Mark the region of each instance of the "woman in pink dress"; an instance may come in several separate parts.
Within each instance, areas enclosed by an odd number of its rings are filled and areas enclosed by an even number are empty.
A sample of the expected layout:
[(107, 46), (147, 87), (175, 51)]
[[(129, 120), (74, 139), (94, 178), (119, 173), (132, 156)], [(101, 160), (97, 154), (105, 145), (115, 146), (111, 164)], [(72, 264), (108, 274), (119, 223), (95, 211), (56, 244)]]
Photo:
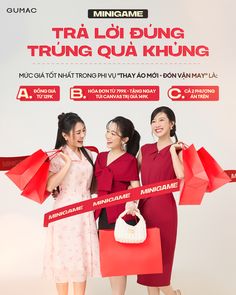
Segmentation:
[[(155, 109), (151, 115), (151, 126), (153, 134), (158, 140), (156, 143), (143, 145), (139, 154), (139, 163), (141, 167), (141, 176), (142, 184), (145, 185), (158, 182), (177, 178), (182, 179), (184, 175), (182, 160), (181, 144), (177, 143), (176, 128), (176, 121), (174, 112), (169, 108), (164, 106)], [(173, 290), (170, 284), (175, 247), (177, 230), (177, 210), (175, 200), (172, 193), (161, 196), (140, 200), (139, 207), (141, 213), (146, 221), (147, 227), (156, 227), (160, 228), (162, 248), (163, 258), (163, 274), (154, 274), (138, 275), (138, 283), (147, 286), (149, 295), (159, 295), (161, 290), (166, 295), (181, 295), (180, 290)], [(175, 137), (175, 143), (173, 143), (171, 137)]]
[[(140, 134), (134, 129), (133, 123), (129, 120), (123, 117), (119, 116), (108, 122), (106, 134), (107, 146), (110, 150), (109, 152), (103, 152), (98, 155), (95, 165), (95, 175), (97, 180), (98, 196), (99, 196), (128, 189), (129, 186), (134, 187), (139, 186), (138, 165), (135, 156), (139, 149)], [(137, 209), (137, 204), (134, 202), (127, 202), (129, 203), (109, 207), (95, 212), (95, 216), (99, 218), (99, 229), (114, 229), (115, 222), (120, 213), (127, 209), (128, 209), (131, 214)], [(113, 295), (121, 295), (125, 294), (126, 284), (126, 276), (115, 276), (110, 278), (110, 282)], [(128, 214), (127, 220), (132, 221), (133, 217)]]
[[(74, 291), (74, 295), (81, 295), (85, 294), (86, 281), (87, 277), (100, 276), (99, 251), (99, 246), (96, 225), (93, 212), (88, 212), (77, 215), (56, 221), (49, 225), (45, 251), (44, 268), (45, 277), (52, 278), (56, 283), (57, 290), (59, 295), (68, 295), (68, 290), (69, 282), (73, 282)], [(51, 161), (47, 187), (47, 191), (52, 191), (54, 188), (59, 187), (59, 193), (55, 201), (54, 208), (55, 209), (74, 203), (90, 199), (90, 189), (93, 172), (92, 154), (82, 146), (86, 132), (85, 124), (77, 114), (73, 113), (64, 113), (59, 116), (57, 139), (55, 149), (61, 148), (62, 152)]]

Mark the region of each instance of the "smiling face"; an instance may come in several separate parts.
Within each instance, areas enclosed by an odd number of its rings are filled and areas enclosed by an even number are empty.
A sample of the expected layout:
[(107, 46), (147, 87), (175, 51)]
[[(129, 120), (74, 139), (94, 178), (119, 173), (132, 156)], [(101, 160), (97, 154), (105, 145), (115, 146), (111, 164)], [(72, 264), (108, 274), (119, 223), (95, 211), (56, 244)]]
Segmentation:
[(84, 124), (80, 122), (77, 122), (74, 127), (69, 133), (70, 134), (63, 133), (63, 137), (64, 137), (68, 146), (73, 149), (82, 147), (83, 145), (84, 140), (86, 133), (86, 128)]
[(153, 134), (157, 136), (158, 138), (163, 137), (170, 136), (170, 131), (174, 124), (174, 123), (169, 120), (167, 116), (164, 112), (160, 112), (154, 117), (151, 123), (151, 126)]
[(125, 142), (125, 140), (123, 139), (121, 134), (116, 123), (112, 122), (111, 121), (107, 127), (106, 133), (105, 135), (107, 143), (107, 147), (110, 149), (120, 149)]

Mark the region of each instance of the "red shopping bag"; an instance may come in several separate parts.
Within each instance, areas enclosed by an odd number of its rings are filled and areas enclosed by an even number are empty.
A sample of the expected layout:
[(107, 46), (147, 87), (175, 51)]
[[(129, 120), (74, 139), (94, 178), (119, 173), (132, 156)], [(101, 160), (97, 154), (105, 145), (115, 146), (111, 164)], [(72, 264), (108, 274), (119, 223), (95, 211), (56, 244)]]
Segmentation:
[(120, 243), (115, 241), (114, 234), (114, 230), (99, 230), (100, 253), (100, 257), (101, 271), (103, 277), (110, 276), (132, 275), (139, 274), (162, 273), (163, 271), (160, 232), (159, 228), (147, 228), (147, 236), (146, 240), (142, 243), (138, 244), (130, 244)]
[(37, 172), (29, 182), (21, 194), (22, 195), (41, 204), (45, 201), (45, 200), (51, 193), (47, 191), (46, 190), (49, 168), (50, 163), (48, 159), (46, 162), (44, 162)]
[(185, 177), (184, 178), (184, 182), (180, 193), (180, 197), (179, 204), (182, 205), (200, 205), (204, 195), (205, 191), (206, 192), (209, 181), (208, 177), (205, 171), (204, 167), (193, 144), (187, 148), (183, 148), (182, 153), (183, 151), (183, 159), (184, 173)]
[(30, 156), (29, 156), (15, 166), (7, 172), (6, 171), (6, 175), (17, 185), (17, 187), (23, 190), (32, 177), (33, 177), (42, 165), (48, 158), (48, 155), (40, 149), (34, 153)]
[(200, 158), (206, 172), (209, 179), (209, 183), (207, 187), (207, 192), (211, 192), (217, 189), (232, 180), (229, 177), (220, 166), (212, 156), (208, 153), (204, 147), (203, 147), (198, 150), (198, 154)]

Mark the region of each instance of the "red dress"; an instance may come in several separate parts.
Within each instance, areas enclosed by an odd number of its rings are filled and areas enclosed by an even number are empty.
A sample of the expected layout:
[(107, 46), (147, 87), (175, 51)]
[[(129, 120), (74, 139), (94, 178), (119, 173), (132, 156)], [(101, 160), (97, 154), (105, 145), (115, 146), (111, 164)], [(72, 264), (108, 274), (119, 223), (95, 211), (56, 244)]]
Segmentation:
[[(95, 175), (97, 180), (97, 184), (98, 196), (106, 195), (107, 194), (124, 190), (128, 189), (131, 181), (139, 180), (138, 171), (137, 159), (129, 153), (125, 153), (108, 165), (107, 166), (107, 162), (108, 152), (103, 152), (98, 155), (95, 164)], [(119, 214), (125, 210), (125, 204), (120, 204), (104, 209), (95, 211), (95, 217), (97, 218), (98, 216), (107, 218), (106, 223), (110, 224), (114, 224)]]
[[(139, 207), (141, 213), (146, 221), (147, 227), (160, 227), (163, 261), (163, 274), (154, 274), (138, 275), (138, 283), (143, 285), (157, 287), (170, 285), (171, 274), (175, 248), (177, 229), (177, 210), (175, 200), (172, 193), (159, 196), (140, 200)], [(153, 144), (146, 144), (141, 149), (142, 156), (141, 173), (142, 184), (144, 185), (176, 178), (169, 149), (170, 149), (170, 145), (158, 151), (156, 142)]]

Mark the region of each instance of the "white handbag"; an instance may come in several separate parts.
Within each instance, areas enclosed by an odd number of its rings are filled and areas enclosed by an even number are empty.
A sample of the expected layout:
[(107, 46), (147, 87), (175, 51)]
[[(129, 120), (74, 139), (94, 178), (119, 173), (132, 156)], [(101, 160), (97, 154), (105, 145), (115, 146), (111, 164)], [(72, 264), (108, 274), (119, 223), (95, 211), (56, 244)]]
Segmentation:
[(114, 231), (115, 240), (122, 243), (141, 243), (145, 241), (147, 235), (146, 228), (146, 223), (143, 217), (139, 212), (135, 212), (136, 215), (139, 219), (138, 224), (134, 225), (127, 224), (123, 218), (126, 214), (127, 214), (128, 210), (126, 210), (120, 214), (116, 221)]

